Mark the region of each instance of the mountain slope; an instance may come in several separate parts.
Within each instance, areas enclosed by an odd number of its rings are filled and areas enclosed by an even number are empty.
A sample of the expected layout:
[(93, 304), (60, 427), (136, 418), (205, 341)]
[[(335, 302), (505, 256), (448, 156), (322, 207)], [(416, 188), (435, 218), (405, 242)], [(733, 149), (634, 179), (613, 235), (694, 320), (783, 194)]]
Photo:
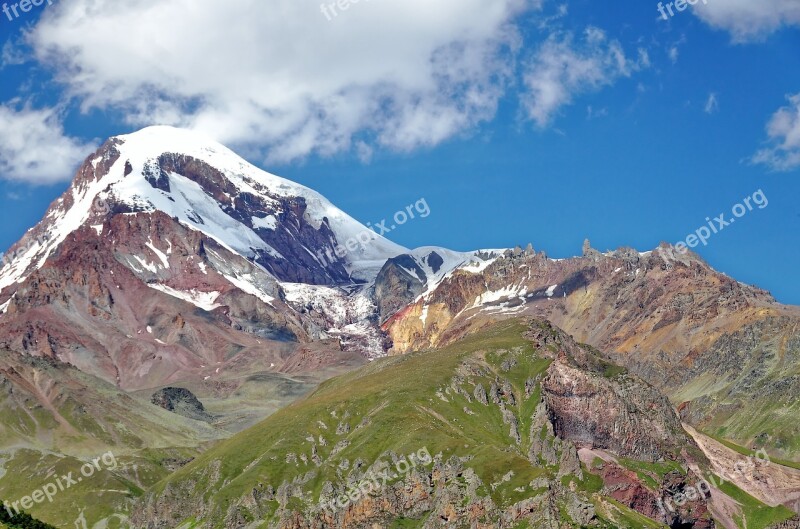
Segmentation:
[[(456, 268), (426, 295), (414, 299), (383, 323), (397, 353), (448, 344), (494, 320), (529, 315), (548, 319), (578, 338), (610, 354), (618, 362), (668, 394), (689, 423), (749, 446), (766, 446), (777, 456), (792, 459), (800, 458), (800, 426), (795, 419), (800, 411), (800, 309), (779, 304), (767, 292), (740, 283), (712, 269), (695, 254), (679, 255), (666, 245), (646, 254), (627, 249), (601, 254), (587, 245), (584, 256), (557, 261), (530, 250), (507, 251), (484, 261)], [(389, 265), (377, 278), (381, 281)]]
[[(0, 289), (17, 282), (46, 259), (68, 235), (81, 226), (101, 224), (113, 214), (161, 211), (191, 229), (201, 232), (234, 251), (259, 263), (281, 280), (325, 284), (367, 279), (372, 268), (404, 249), (369, 230), (310, 189), (265, 172), (249, 164), (225, 147), (195, 133), (169, 127), (150, 127), (130, 135), (111, 138), (83, 165), (70, 189), (51, 206), (41, 224), (9, 252), (16, 260), (0, 274)], [(335, 247), (362, 233), (370, 234), (369, 241), (339, 257)]]
[[(224, 442), (156, 486), (133, 514), (135, 527), (237, 527), (249, 524), (260, 527), (450, 527), (454, 523), (484, 527), (660, 527), (659, 522), (682, 527), (714, 527), (705, 500), (688, 502), (679, 513), (661, 514), (657, 506), (660, 496), (680, 490), (697, 478), (691, 468), (707, 468), (707, 460), (681, 426), (669, 404), (654, 389), (621, 371), (588, 347), (576, 345), (567, 335), (542, 321), (501, 323), (445, 349), (381, 361), (324, 384), (312, 396), (279, 412), (257, 426)], [(388, 461), (392, 475), (365, 494), (355, 493), (372, 471), (379, 475)], [(417, 465), (397, 465), (400, 460), (412, 461), (408, 454), (417, 454)]]
[[(189, 385), (204, 399), (229, 397), (245, 386), (250, 393), (266, 393), (299, 377), (312, 383), (361, 362), (364, 351), (383, 352), (383, 339), (378, 328), (367, 324), (372, 312), (366, 297), (345, 321), (334, 322), (307, 314), (297, 296), (288, 304), (284, 280), (329, 286), (338, 298), (351, 303), (349, 293), (374, 275), (388, 257), (405, 250), (368, 230), (313, 191), (257, 169), (222, 146), (187, 131), (155, 126), (131, 135), (112, 138), (86, 160), (69, 189), (52, 205), (42, 221), (11, 249), (0, 274), (0, 347), (23, 355), (52, 358), (128, 391), (151, 391), (178, 384)], [(249, 406), (247, 415), (231, 409), (241, 427), (275, 409), (275, 399)]]
[[(313, 191), (257, 169), (218, 144), (188, 132), (165, 127), (151, 127), (131, 135), (112, 138), (85, 162), (69, 189), (49, 209), (43, 220), (9, 251), (11, 258), (0, 271), (0, 323), (3, 347), (25, 354), (55, 357), (127, 389), (151, 388), (175, 383), (189, 374), (192, 381), (214, 379), (229, 362), (280, 366), (294, 351), (303, 354), (305, 344), (327, 338), (325, 325), (285, 302), (284, 282), (351, 287), (372, 278), (388, 257), (405, 250), (368, 230)], [(344, 342), (366, 341), (382, 354), (382, 341), (377, 327), (362, 325), (371, 315), (360, 311), (361, 327), (339, 332)]]
[[(0, 463), (5, 465), (0, 482), (0, 495), (14, 497), (30, 493), (15, 475), (45, 482), (54, 461), (79, 461), (111, 449), (137, 466), (147, 479), (110, 480), (108, 489), (118, 491), (97, 504), (92, 518), (99, 521), (115, 514), (114, 507), (192, 457), (209, 442), (230, 436), (306, 393), (324, 379), (365, 363), (361, 349), (344, 347), (313, 319), (288, 304), (280, 278), (352, 287), (371, 275), (372, 260), (400, 248), (384, 240), (321, 264), (311, 253), (334, 247), (363, 228), (314, 192), (257, 170), (217, 144), (176, 129), (151, 128), (129, 136), (113, 138), (87, 159), (69, 189), (53, 204), (43, 220), (12, 248), (0, 272)], [(150, 404), (152, 395), (163, 388), (176, 386), (193, 391), (210, 412), (208, 422), (188, 420)], [(91, 486), (75, 499), (62, 495), (41, 516), (54, 521), (53, 513), (98, 494)], [(345, 327), (341, 338), (366, 336), (360, 328), (351, 333)]]

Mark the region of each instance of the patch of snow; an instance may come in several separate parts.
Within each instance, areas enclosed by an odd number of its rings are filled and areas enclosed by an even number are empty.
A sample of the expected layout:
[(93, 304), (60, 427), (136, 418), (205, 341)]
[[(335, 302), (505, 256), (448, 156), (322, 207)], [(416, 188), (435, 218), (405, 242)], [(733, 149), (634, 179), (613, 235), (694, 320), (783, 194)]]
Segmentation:
[(181, 175), (170, 173), (171, 194), (152, 188), (144, 178), (127, 179), (120, 182), (113, 188), (115, 198), (132, 206), (148, 212), (158, 210), (166, 213), (191, 229), (204, 233), (231, 251), (248, 257), (254, 255), (254, 249), (262, 250), (277, 258), (283, 258), (280, 254), (264, 241), (250, 228), (229, 216), (212, 197), (208, 196), (199, 184)]
[(151, 334), (152, 334), (152, 330), (151, 326), (147, 326), (146, 329), (147, 332)]
[(424, 305), (420, 317), (422, 323), (424, 328), (427, 319), (429, 307), (428, 305)]
[(222, 305), (214, 303), (221, 293), (216, 291), (208, 292), (201, 292), (194, 289), (187, 291), (182, 291), (160, 284), (150, 283), (149, 287), (167, 294), (171, 296), (188, 302), (204, 310), (209, 312), (221, 306)]
[[(458, 269), (472, 260), (475, 256), (473, 252), (457, 252), (438, 247), (420, 247), (409, 253), (411, 255), (425, 274), (427, 278), (427, 288), (415, 301), (425, 298), (431, 293), (448, 277)], [(437, 253), (444, 261), (435, 273), (431, 265), (427, 262), (427, 258), (433, 252)]]
[(0, 314), (5, 314), (5, 313), (9, 306), (12, 300), (13, 299), (10, 299), (1, 305), (0, 306)]
[(167, 255), (153, 245), (152, 241), (148, 241), (146, 244), (147, 247), (156, 254), (156, 255), (161, 261), (165, 269), (166, 268), (170, 268), (169, 261)]
[[(147, 270), (155, 274), (159, 271), (155, 264), (151, 264), (146, 261), (142, 258), (136, 255), (131, 256), (138, 262)], [(141, 270), (139, 270), (134, 267), (134, 271), (141, 272)]]
[(499, 257), (492, 258), (485, 261), (476, 256), (470, 263), (462, 268), (464, 270), (471, 273), (478, 274), (482, 272), (491, 265), (499, 259)]
[(419, 276), (416, 269), (409, 269), (402, 266), (398, 266), (400, 268), (410, 275), (415, 278), (422, 283), (424, 283), (423, 279)]
[(556, 288), (558, 287), (558, 284), (557, 284), (549, 287), (546, 292), (547, 297), (549, 298), (553, 296)]
[(476, 298), (471, 308), (477, 307), (491, 303), (497, 302), (505, 298), (514, 298), (523, 297), (527, 291), (526, 287), (521, 287), (517, 285), (510, 285), (496, 291), (487, 291), (476, 297)]
[(224, 274), (223, 275), (228, 281), (241, 290), (246, 293), (256, 297), (267, 304), (271, 305), (275, 298), (264, 292), (254, 284), (250, 282), (253, 277), (249, 274), (245, 274), (241, 277)]
[(91, 228), (95, 230), (98, 236), (102, 235), (103, 229), (103, 225), (101, 224), (97, 225), (92, 225)]
[(263, 228), (272, 230), (276, 229), (278, 225), (276, 217), (273, 215), (269, 215), (264, 218), (252, 217), (251, 221), (254, 228)]
[(198, 266), (203, 274), (207, 275), (207, 268), (204, 262), (200, 262), (199, 261)]
[(369, 357), (384, 356), (383, 338), (379, 329), (371, 321), (378, 309), (363, 288), (350, 294), (343, 289), (324, 286), (289, 283), (281, 283), (287, 302), (297, 310), (310, 308), (321, 315), (327, 324), (324, 329), (326, 335), (338, 337), (346, 347), (351, 344)]

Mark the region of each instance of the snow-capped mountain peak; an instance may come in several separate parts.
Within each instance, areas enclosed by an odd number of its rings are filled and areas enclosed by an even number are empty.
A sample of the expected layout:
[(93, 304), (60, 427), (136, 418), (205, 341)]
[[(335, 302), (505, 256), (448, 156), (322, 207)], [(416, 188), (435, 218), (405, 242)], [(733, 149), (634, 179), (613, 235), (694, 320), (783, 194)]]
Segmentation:
[(67, 237), (81, 226), (90, 225), (100, 230), (104, 222), (113, 215), (162, 212), (190, 228), (212, 238), (224, 247), (258, 263), (280, 280), (324, 284), (340, 284), (372, 280), (386, 260), (407, 250), (370, 230), (313, 190), (255, 167), (224, 146), (198, 133), (171, 127), (157, 126), (110, 139), (84, 163), (67, 192), (51, 206), (43, 221), (12, 249), (7, 263), (0, 272), (0, 290), (22, 280), (32, 270), (39, 268)]

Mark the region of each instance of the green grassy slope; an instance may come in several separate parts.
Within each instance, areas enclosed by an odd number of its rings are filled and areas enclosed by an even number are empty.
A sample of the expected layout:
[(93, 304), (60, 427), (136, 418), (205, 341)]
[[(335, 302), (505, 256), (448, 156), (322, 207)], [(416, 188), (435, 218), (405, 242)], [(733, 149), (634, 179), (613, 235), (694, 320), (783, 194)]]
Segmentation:
[[(348, 480), (348, 470), (361, 461), (365, 469), (390, 454), (406, 455), (424, 448), (437, 456), (437, 464), (459, 458), (477, 477), (474, 498), (487, 499), (499, 512), (547, 494), (547, 487), (557, 482), (577, 500), (592, 503), (600, 527), (660, 527), (657, 523), (598, 493), (603, 481), (580, 468), (565, 473), (558, 462), (530, 459), (531, 446), (536, 442), (556, 448), (557, 453), (567, 450), (545, 430), (531, 428), (541, 394), (539, 381), (553, 359), (534, 350), (531, 342), (521, 337), (528, 327), (520, 321), (507, 321), (442, 350), (385, 359), (325, 383), (309, 397), (275, 414), (264, 422), (220, 444), (154, 487), (149, 496), (173, 504), (174, 511), (154, 513), (152, 500), (142, 512), (170, 518), (175, 525), (185, 521), (185, 526), (224, 527), (223, 520), (235, 517), (246, 522), (261, 520), (264, 528), (278, 524), (285, 512), (277, 495), (260, 502), (241, 501), (259, 491), (279, 490), (282, 484), (302, 482), (302, 486), (293, 488), (286, 506), (310, 517), (328, 486)], [(477, 398), (467, 398), (478, 383), (488, 390), (499, 379), (511, 382), (516, 400), (509, 408), (519, 426), (520, 442), (516, 444), (499, 406), (481, 404)], [(394, 517), (393, 527), (418, 527), (431, 512), (418, 512), (416, 517)], [(578, 528), (579, 524), (569, 513), (569, 500), (558, 496), (560, 518)], [(608, 372), (606, 377), (614, 377), (622, 372)]]
[[(324, 382), (314, 393), (201, 454), (196, 448), (131, 450), (117, 454), (118, 467), (104, 470), (60, 494), (53, 504), (37, 505), (31, 513), (57, 527), (73, 529), (76, 517), (83, 512), (89, 528), (98, 522), (107, 529), (122, 529), (130, 515), (134, 528), (154, 521), (171, 528), (304, 527), (307, 520), (325, 521), (320, 527), (340, 527), (345, 511), (357, 528), (368, 521), (395, 528), (417, 528), (445, 517), (455, 521), (468, 513), (481, 523), (500, 528), (552, 527), (553, 522), (576, 528), (584, 526), (584, 512), (593, 513), (592, 528), (655, 528), (664, 526), (631, 509), (605, 486), (597, 468), (589, 469), (576, 459), (572, 445), (555, 437), (549, 422), (542, 423), (543, 377), (552, 372), (559, 348), (555, 343), (538, 349), (523, 335), (531, 329), (530, 322), (513, 320), (500, 323), (444, 349), (378, 360), (358, 370)], [(84, 460), (35, 450), (19, 449), (0, 459), (5, 474), (0, 497), (18, 499), (50, 480), (54, 474), (77, 473)], [(423, 450), (436, 457), (434, 463), (404, 475), (395, 474), (378, 490), (332, 513), (319, 510), (320, 504), (347, 492), (382, 461), (393, 465), (397, 458)], [(656, 495), (668, 475), (686, 477), (687, 467), (680, 459), (651, 462), (619, 457), (619, 463)], [(639, 383), (585, 347), (592, 378), (625, 387)], [(762, 505), (741, 491), (729, 491), (742, 506), (741, 519), (759, 521), (786, 519), (788, 513)], [(629, 402), (629, 413), (642, 419), (648, 413)], [(686, 445), (680, 451), (695, 455), (697, 447)], [(183, 462), (196, 457), (189, 465), (169, 464), (170, 460)]]

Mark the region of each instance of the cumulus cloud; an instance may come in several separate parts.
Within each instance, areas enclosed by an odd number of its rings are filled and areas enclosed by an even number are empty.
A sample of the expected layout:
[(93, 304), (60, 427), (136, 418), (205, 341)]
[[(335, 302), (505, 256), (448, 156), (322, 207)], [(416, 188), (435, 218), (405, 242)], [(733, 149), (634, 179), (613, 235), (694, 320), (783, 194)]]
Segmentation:
[(800, 2), (793, 0), (712, 0), (707, 2), (699, 2), (694, 8), (694, 13), (701, 19), (713, 27), (725, 30), (730, 32), (735, 42), (743, 42), (762, 39), (771, 33), (785, 26), (800, 26)]
[(767, 125), (766, 130), (772, 145), (758, 151), (751, 160), (755, 163), (764, 164), (777, 171), (789, 171), (800, 167), (800, 93), (788, 97), (789, 105), (781, 108), (773, 115)]
[(48, 184), (71, 179), (80, 161), (93, 151), (95, 146), (66, 136), (58, 112), (52, 108), (34, 109), (27, 105), (19, 108), (13, 105), (0, 105), (0, 178), (34, 184)]
[(263, 152), (268, 161), (289, 161), (315, 154), (324, 156), (347, 150), (366, 160), (374, 147), (405, 151), (437, 144), (494, 117), (500, 99), (514, 75), (521, 39), (513, 21), (524, 11), (541, 8), (541, 0), (386, 0), (354, 3), (334, 16), (321, 12), (320, 3), (303, 0), (233, 0), (223, 3), (213, 0), (139, 0), (128, 2), (105, 0), (74, 0), (52, 6), (27, 39), (39, 60), (53, 67), (69, 96), (80, 102), (84, 111), (96, 108), (121, 111), (131, 126), (166, 124), (196, 129), (251, 154)]
[(548, 126), (560, 108), (571, 103), (576, 95), (597, 90), (604, 86), (611, 85), (617, 78), (630, 76), (632, 72), (650, 66), (649, 58), (645, 50), (639, 49), (637, 60), (628, 59), (619, 41), (608, 39), (603, 31), (595, 27), (589, 27), (580, 39), (576, 39), (573, 34), (553, 34), (544, 42), (526, 68), (523, 78), (526, 93), (523, 97), (523, 106), (529, 118), (541, 127)]

